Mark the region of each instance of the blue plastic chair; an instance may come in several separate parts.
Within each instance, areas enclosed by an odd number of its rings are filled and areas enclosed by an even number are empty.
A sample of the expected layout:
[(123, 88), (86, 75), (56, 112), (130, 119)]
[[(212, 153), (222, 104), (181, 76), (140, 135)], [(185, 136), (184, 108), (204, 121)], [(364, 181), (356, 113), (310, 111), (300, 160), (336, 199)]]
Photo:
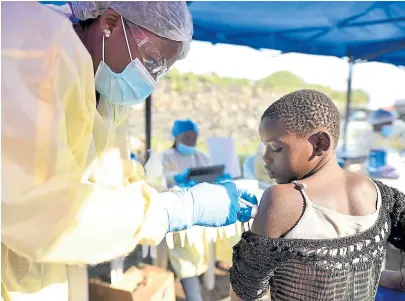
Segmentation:
[(380, 286), (379, 285), (377, 292), (375, 301), (405, 301), (405, 292), (404, 292), (397, 290), (390, 289)]

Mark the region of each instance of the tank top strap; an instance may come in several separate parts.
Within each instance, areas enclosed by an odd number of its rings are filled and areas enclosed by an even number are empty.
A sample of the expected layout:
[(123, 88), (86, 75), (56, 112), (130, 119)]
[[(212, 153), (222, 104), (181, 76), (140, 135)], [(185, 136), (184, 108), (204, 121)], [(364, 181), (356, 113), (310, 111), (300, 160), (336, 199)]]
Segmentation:
[(377, 202), (376, 206), (377, 212), (379, 211), (382, 203), (382, 200), (381, 193), (376, 183), (370, 178), (366, 177), (366, 179), (368, 179), (374, 186), (377, 192)]
[(305, 191), (306, 187), (307, 189), (307, 184), (301, 182), (297, 180), (291, 182), (299, 189), (299, 190), (303, 197), (305, 202), (307, 205), (311, 203), (311, 202), (308, 196)]

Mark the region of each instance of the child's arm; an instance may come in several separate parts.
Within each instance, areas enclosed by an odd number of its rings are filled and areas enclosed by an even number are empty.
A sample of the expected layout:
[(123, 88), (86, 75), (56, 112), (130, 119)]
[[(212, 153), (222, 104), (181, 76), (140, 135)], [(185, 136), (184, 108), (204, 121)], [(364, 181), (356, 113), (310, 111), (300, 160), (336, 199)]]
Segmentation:
[(234, 247), (233, 254), (233, 264), (230, 274), (231, 285), (230, 294), (232, 301), (249, 300), (255, 300), (265, 295), (269, 288), (269, 281), (274, 272), (284, 261), (288, 260), (290, 253), (279, 248), (275, 238), (279, 238), (292, 229), (301, 216), (303, 207), (297, 200), (300, 196), (299, 192), (295, 191), (292, 184), (285, 185), (276, 185), (266, 190), (262, 197), (259, 207), (259, 211), (253, 223), (252, 230), (244, 234), (240, 242)]
[(231, 301), (244, 301), (240, 298), (239, 298), (237, 294), (233, 291), (232, 287), (231, 285), (230, 292), (230, 297)]
[(260, 235), (264, 235), (273, 238), (277, 238), (282, 237), (288, 233), (296, 224), (300, 219), (303, 212), (304, 205), (304, 201), (300, 195), (299, 191), (295, 190), (293, 184), (287, 184), (283, 185), (276, 185), (269, 188), (263, 194), (260, 204), (258, 213), (254, 220), (252, 227), (252, 232)]
[(382, 271), (379, 284), (384, 287), (392, 289), (401, 290), (405, 291), (405, 269), (401, 270), (403, 271), (398, 271), (384, 270)]

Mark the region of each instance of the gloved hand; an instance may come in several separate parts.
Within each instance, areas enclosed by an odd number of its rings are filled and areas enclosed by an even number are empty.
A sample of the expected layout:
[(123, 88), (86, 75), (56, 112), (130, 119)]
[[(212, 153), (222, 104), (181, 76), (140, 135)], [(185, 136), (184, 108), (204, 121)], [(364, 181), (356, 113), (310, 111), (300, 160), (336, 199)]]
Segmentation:
[[(257, 199), (255, 195), (245, 190), (239, 190), (240, 195), (239, 196), (240, 211), (238, 215), (238, 221), (243, 222), (241, 223), (248, 222), (251, 218), (255, 218), (258, 212), (258, 203)], [(254, 206), (251, 206), (247, 204), (243, 203), (242, 204), (240, 199), (244, 200)]]
[(186, 180), (189, 173), (190, 168), (188, 168), (182, 173), (180, 173), (174, 176), (174, 180), (177, 184), (184, 183)]
[(228, 180), (232, 180), (232, 176), (230, 174), (226, 173), (223, 174), (216, 179), (216, 183), (217, 183)]
[(244, 199), (257, 205), (257, 199), (244, 191), (238, 190), (235, 184), (229, 180), (216, 185), (205, 183), (199, 184), (191, 188), (179, 191), (172, 191), (163, 193), (162, 195), (168, 215), (168, 231), (178, 231), (186, 229), (196, 225), (210, 227), (217, 227), (226, 226), (235, 223), (239, 216), (244, 220), (248, 219), (248, 210), (243, 207), (241, 212), (241, 205), (238, 198)]
[(196, 181), (192, 180), (189, 180), (178, 184), (177, 186), (180, 188), (190, 188), (198, 184)]
[(240, 211), (237, 215), (237, 220), (241, 222), (248, 222), (250, 219), (255, 217), (258, 211), (258, 202), (256, 197), (254, 194), (250, 193), (246, 190), (237, 188), (235, 184), (231, 181), (227, 180), (217, 183), (226, 187), (230, 187), (231, 184), (235, 186), (236, 192), (238, 196), (238, 202), (240, 207)]

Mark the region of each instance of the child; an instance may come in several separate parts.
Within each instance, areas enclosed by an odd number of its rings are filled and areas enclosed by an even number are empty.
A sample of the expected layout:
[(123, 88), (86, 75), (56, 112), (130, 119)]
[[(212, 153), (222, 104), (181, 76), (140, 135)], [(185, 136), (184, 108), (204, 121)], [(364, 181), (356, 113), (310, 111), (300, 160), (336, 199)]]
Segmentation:
[(340, 130), (340, 115), (335, 105), (325, 94), (313, 90), (301, 90), (286, 95), (271, 105), (263, 114), (259, 128), (260, 138), (267, 148), (263, 158), (267, 172), (278, 184), (267, 189), (263, 195), (258, 214), (250, 231), (244, 233), (241, 240), (234, 248), (231, 276), (231, 300), (256, 300), (262, 297), (269, 288), (273, 301), (284, 300), (358, 300), (369, 301), (374, 300), (385, 254), (387, 240), (401, 250), (405, 252), (405, 195), (383, 184), (346, 171), (339, 167), (335, 152)]

